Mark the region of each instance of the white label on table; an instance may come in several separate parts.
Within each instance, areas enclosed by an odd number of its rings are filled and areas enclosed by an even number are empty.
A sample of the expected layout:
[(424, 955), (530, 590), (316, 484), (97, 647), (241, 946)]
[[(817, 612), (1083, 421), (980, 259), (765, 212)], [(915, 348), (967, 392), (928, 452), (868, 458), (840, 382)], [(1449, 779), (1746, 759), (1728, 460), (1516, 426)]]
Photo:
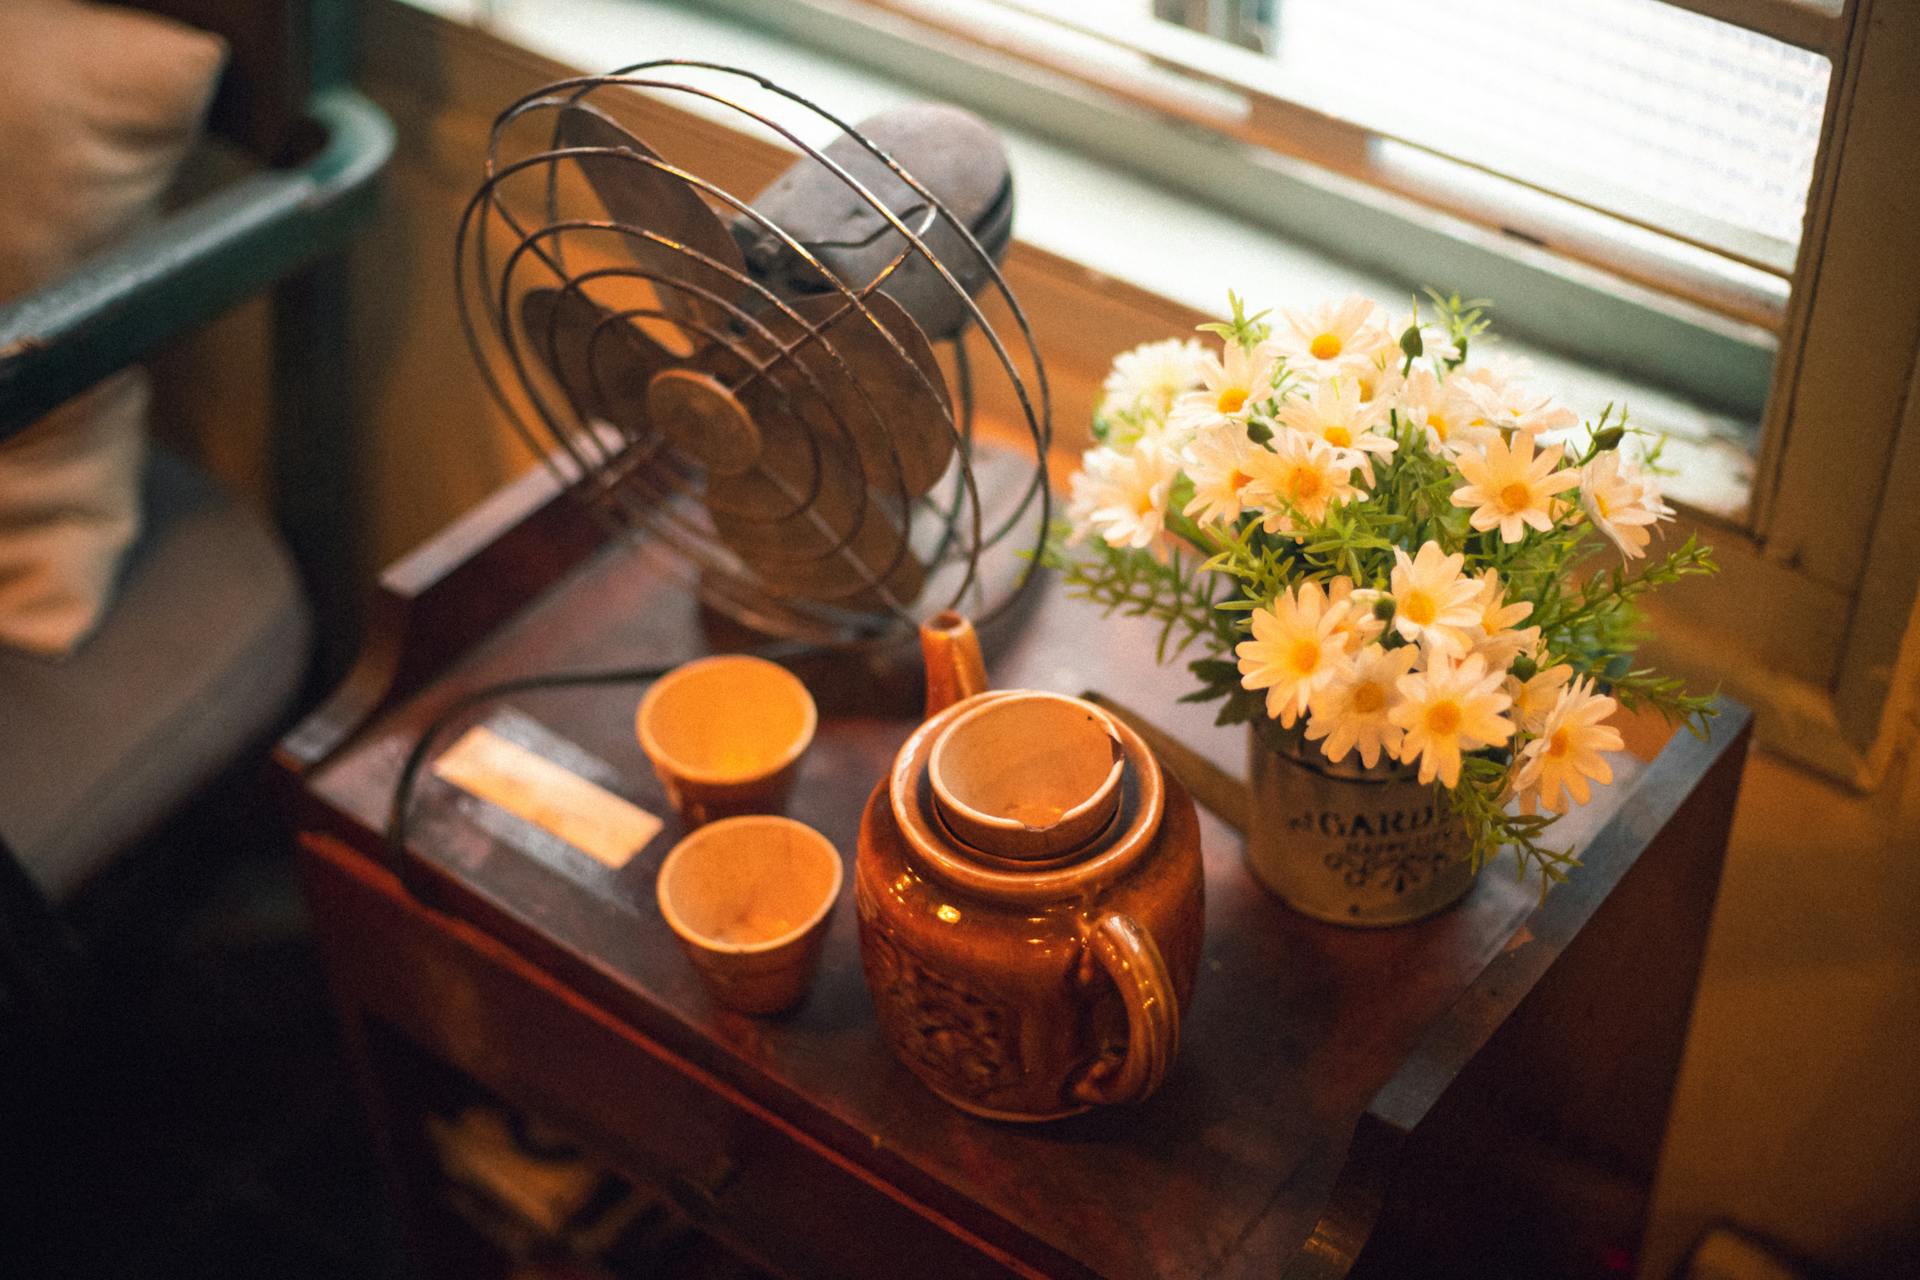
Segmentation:
[(661, 830), (662, 820), (624, 799), (484, 726), (475, 726), (432, 766), (436, 776), (537, 826), (577, 847), (611, 869), (620, 869)]

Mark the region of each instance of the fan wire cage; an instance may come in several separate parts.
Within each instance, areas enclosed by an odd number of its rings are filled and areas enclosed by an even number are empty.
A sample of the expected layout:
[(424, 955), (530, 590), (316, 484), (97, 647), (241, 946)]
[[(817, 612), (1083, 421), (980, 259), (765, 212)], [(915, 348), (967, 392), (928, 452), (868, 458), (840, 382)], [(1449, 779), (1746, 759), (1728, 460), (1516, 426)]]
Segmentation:
[[(675, 58), (559, 81), (517, 99), (493, 121), (484, 180), (464, 211), (456, 240), (455, 280), (463, 329), (490, 396), (529, 450), (616, 532), (637, 531), (696, 579), (702, 600), (764, 634), (841, 646), (890, 640), (938, 610), (960, 609), (984, 624), (1014, 603), (1036, 564), (1050, 524), (1048, 386), (1029, 322), (990, 251), (937, 193), (867, 135), (808, 99), (747, 70)], [(636, 90), (775, 138), (798, 157), (756, 202), (659, 155), (614, 119), (647, 105)], [(796, 233), (781, 211), (802, 197), (868, 230), (852, 252), (892, 249), (879, 268), (853, 281), (829, 259), (843, 244)], [(1011, 430), (976, 439), (976, 404), (989, 398)], [(1012, 326), (1011, 344), (989, 316), (990, 307)], [(545, 145), (518, 149), (509, 144), (529, 135)]]

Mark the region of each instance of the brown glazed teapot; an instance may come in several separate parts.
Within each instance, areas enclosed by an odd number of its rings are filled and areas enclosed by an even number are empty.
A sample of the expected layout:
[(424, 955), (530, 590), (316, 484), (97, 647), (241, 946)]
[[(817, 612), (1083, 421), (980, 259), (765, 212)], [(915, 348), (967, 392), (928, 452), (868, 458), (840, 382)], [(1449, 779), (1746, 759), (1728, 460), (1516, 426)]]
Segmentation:
[(860, 828), (855, 884), (862, 959), (883, 1034), (900, 1059), (940, 1096), (969, 1112), (1004, 1120), (1046, 1120), (1105, 1104), (1138, 1102), (1158, 1088), (1174, 1058), (1201, 951), (1204, 878), (1193, 802), (1134, 732), (1082, 698), (1030, 691), (988, 691), (978, 640), (968, 620), (949, 611), (922, 625), (929, 713), (868, 801)]

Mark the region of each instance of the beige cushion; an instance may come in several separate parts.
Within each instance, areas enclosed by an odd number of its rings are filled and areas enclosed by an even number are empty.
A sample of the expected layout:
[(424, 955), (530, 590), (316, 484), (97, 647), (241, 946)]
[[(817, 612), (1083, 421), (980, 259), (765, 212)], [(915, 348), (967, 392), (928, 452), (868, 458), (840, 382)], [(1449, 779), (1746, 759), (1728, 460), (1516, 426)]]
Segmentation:
[(68, 898), (127, 846), (141, 838), (250, 743), (259, 742), (279, 725), (305, 671), (311, 635), (310, 619), (291, 558), (260, 521), (188, 461), (157, 444), (149, 451), (141, 482), (146, 521), (113, 607), (88, 643), (61, 663), (0, 648), (0, 836), (43, 890), (58, 901)]
[[(0, 303), (49, 284), (146, 218), (198, 133), (225, 57), (221, 39), (154, 15), (67, 0), (0, 0), (0, 270)], [(143, 372), (119, 374), (0, 446), (0, 644), (44, 654), (64, 654), (85, 638), (104, 612), (120, 560), (136, 534), (147, 393)]]
[(147, 381), (141, 369), (125, 370), (64, 405), (0, 449), (0, 644), (42, 655), (66, 654), (95, 629), (111, 596), (122, 556), (139, 531), (138, 477), (146, 448)]

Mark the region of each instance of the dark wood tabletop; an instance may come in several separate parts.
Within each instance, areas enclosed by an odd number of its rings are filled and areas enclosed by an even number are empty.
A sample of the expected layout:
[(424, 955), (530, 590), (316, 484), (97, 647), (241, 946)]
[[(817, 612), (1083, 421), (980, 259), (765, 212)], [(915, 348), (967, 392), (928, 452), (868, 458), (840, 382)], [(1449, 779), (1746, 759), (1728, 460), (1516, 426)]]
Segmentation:
[[(654, 875), (680, 831), (634, 739), (638, 685), (522, 692), (475, 708), (452, 726), (487, 722), (669, 820), (661, 835), (617, 872), (426, 774), (420, 779), (401, 879), (432, 908), (475, 922), (583, 995), (884, 1182), (976, 1233), (1032, 1273), (1173, 1277), (1343, 1273), (1411, 1159), (1398, 1145), (1424, 1125), (1507, 1023), (1514, 1056), (1545, 1051), (1552, 1060), (1492, 1088), (1518, 1123), (1650, 1182), (1744, 748), (1746, 712), (1728, 704), (1709, 742), (1636, 722), (1614, 782), (1554, 830), (1584, 853), (1571, 881), (1544, 898), (1506, 862), (1489, 867), (1463, 903), (1417, 925), (1370, 931), (1319, 924), (1289, 911), (1250, 878), (1235, 830), (1205, 812), (1206, 947), (1175, 1070), (1150, 1102), (1035, 1127), (981, 1121), (941, 1103), (893, 1058), (879, 1036), (859, 964), (849, 876), (810, 995), (792, 1014), (761, 1020), (723, 1011), (709, 1000), (655, 907)], [(529, 673), (671, 663), (709, 650), (692, 591), (633, 548), (611, 547), (592, 557), (438, 681), (382, 718), (308, 777), (305, 820), (377, 858), (400, 763), (436, 712), (481, 683)], [(1177, 704), (1187, 673), (1155, 662), (1152, 626), (1103, 616), (1041, 581), (1024, 615), (988, 638), (995, 685), (1102, 694), (1131, 708), (1227, 769), (1244, 766), (1245, 730), (1214, 728), (1210, 708)], [(846, 715), (844, 689), (822, 689), (824, 714), (789, 810), (831, 838), (851, 864), (860, 809), (914, 722), (899, 715)], [(1664, 963), (1594, 952), (1577, 983), (1544, 981), (1612, 896), (1631, 912), (1605, 944), (1624, 953), (1635, 937), (1669, 939)], [(1588, 1080), (1518, 1024), (1528, 1002), (1566, 1029), (1566, 1052), (1587, 1056)], [(1644, 890), (1618, 893), (1651, 846), (1666, 840), (1677, 872), (1643, 872)], [(910, 682), (915, 658), (906, 650), (898, 671)]]

